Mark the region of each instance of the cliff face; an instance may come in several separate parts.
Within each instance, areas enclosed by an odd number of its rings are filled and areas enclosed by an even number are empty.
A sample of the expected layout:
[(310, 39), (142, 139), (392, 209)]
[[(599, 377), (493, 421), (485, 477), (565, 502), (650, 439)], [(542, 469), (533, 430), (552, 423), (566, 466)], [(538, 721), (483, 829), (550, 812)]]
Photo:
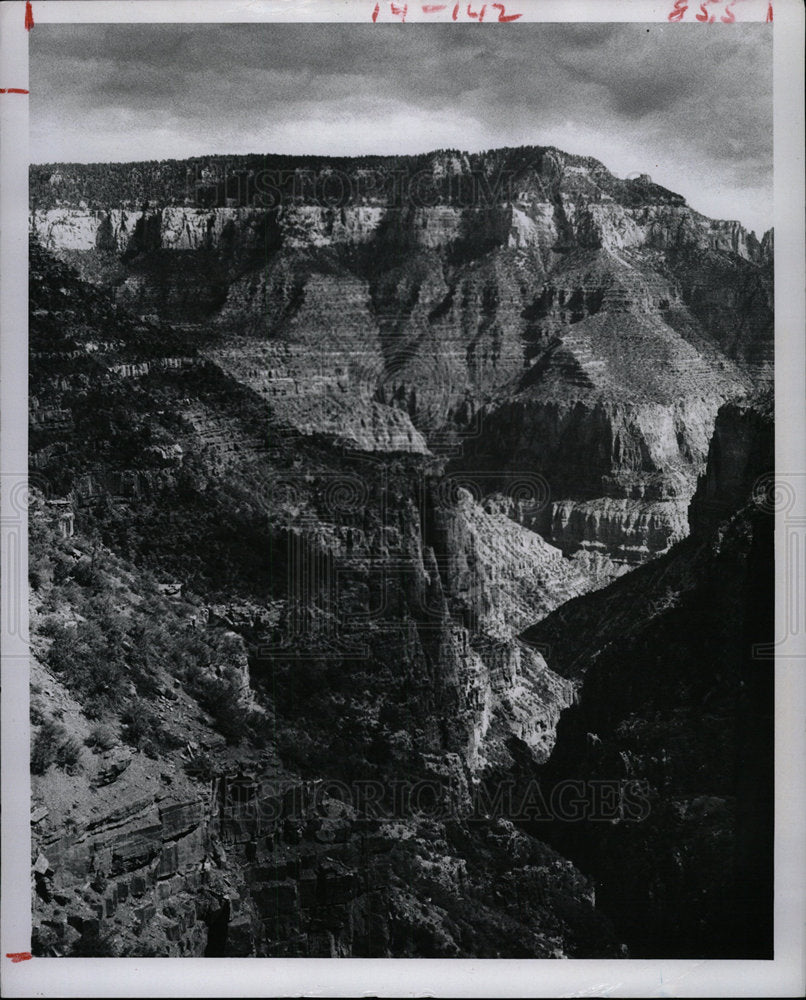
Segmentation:
[[(51, 250), (31, 245), (31, 470), (42, 497), (31, 584), (38, 693), (36, 806), (53, 805), (35, 832), (37, 949), (43, 955), (114, 945), (123, 954), (506, 956), (611, 956), (620, 948), (590, 884), (568, 857), (599, 879), (609, 863), (623, 877), (627, 854), (618, 837), (638, 837), (643, 870), (621, 881), (663, 899), (663, 920), (679, 920), (674, 879), (645, 876), (664, 851), (687, 850), (685, 900), (703, 886), (704, 829), (732, 851), (732, 738), (718, 736), (737, 688), (738, 624), (747, 607), (755, 520), (743, 521), (711, 543), (714, 504), (736, 504), (764, 450), (752, 404), (738, 401), (771, 376), (770, 236), (761, 244), (733, 224), (711, 223), (647, 179), (620, 182), (593, 160), (530, 149), (382, 163), (372, 192), (330, 207), (302, 194), (261, 206), (253, 193), (240, 200), (207, 181), (199, 206), (178, 205), (174, 168), (123, 172), (118, 205), (88, 197), (96, 168), (33, 169), (33, 229)], [(496, 779), (530, 781), (540, 764), (558, 782), (574, 771), (649, 780), (658, 823), (569, 838), (565, 827), (517, 827), (518, 811), (496, 816)], [(705, 756), (705, 805), (685, 785), (674, 808), (665, 801), (662, 755), (677, 736), (685, 776)], [(643, 896), (630, 922), (607, 875), (604, 895), (628, 938), (642, 949), (658, 928)], [(720, 711), (703, 738), (689, 739), (708, 676)], [(655, 703), (647, 662), (670, 670)], [(700, 627), (714, 663), (704, 671), (694, 644)], [(316, 183), (333, 176), (334, 164), (302, 165)], [(358, 182), (370, 167), (342, 161), (337, 170)], [(408, 193), (384, 185), (393, 167), (403, 169)], [(589, 744), (609, 748), (603, 770), (588, 753)], [(731, 882), (721, 867), (708, 894)]]
[(534, 146), (476, 155), (437, 153), (424, 157), (358, 162), (236, 158), (222, 180), (212, 163), (187, 162), (196, 180), (189, 190), (177, 165), (137, 165), (118, 184), (120, 203), (98, 203), (89, 167), (32, 168), (32, 228), (45, 246), (69, 259), (84, 276), (111, 289), (119, 303), (140, 313), (197, 325), (199, 347), (215, 363), (271, 401), (278, 415), (300, 431), (370, 450), (444, 451), (482, 487), (513, 466), (545, 476), (553, 503), (533, 526), (566, 552), (602, 550), (622, 563), (635, 564), (666, 549), (685, 532), (685, 511), (704, 463), (717, 406), (770, 375), (772, 358), (771, 235), (760, 242), (734, 222), (710, 221), (646, 177), (621, 182), (596, 161)]
[[(515, 933), (525, 955), (613, 954), (618, 948), (580, 873), (544, 844), (475, 808), (475, 775), (508, 759), (507, 741), (521, 739), (536, 760), (545, 760), (573, 688), (515, 636), (521, 625), (613, 575), (606, 558), (571, 560), (503, 512), (525, 503), (517, 489), (485, 508), (444, 475), (443, 463), (417, 451), (367, 452), (303, 434), (272, 416), (259, 396), (195, 350), (186, 333), (133, 317), (34, 246), (31, 251), (32, 447), (32, 571), (35, 936), (36, 954), (213, 955), (509, 955)], [(528, 905), (501, 902), (498, 876), (535, 885)]]
[(587, 548), (604, 550), (621, 561), (634, 564), (665, 550), (685, 534), (687, 506), (706, 456), (718, 404), (747, 390), (755, 377), (744, 364), (731, 362), (703, 333), (684, 302), (687, 292), (658, 269), (650, 272), (645, 259), (597, 251), (595, 256), (579, 254), (565, 262), (566, 274), (551, 275), (529, 317), (538, 332), (530, 349), (536, 360), (507, 393), (500, 393), (485, 409), (478, 434), (466, 442), (461, 464), (465, 469), (497, 467), (505, 455), (505, 465), (538, 470), (550, 483), (552, 503), (536, 526), (565, 551)]
[(50, 250), (105, 251), (122, 254), (162, 250), (226, 250), (263, 249), (267, 229), (273, 229), (290, 249), (303, 249), (354, 245), (371, 241), (382, 228), (410, 232), (417, 247), (439, 249), (468, 237), (469, 233), (511, 248), (536, 248), (550, 253), (563, 238), (573, 246), (612, 251), (633, 248), (715, 251), (730, 253), (749, 261), (762, 262), (771, 251), (771, 236), (761, 245), (738, 222), (712, 221), (683, 206), (644, 206), (636, 209), (610, 203), (581, 205), (563, 193), (559, 203), (534, 199), (525, 191), (518, 193), (518, 204), (506, 204), (478, 214), (452, 205), (420, 207), (412, 211), (392, 210), (382, 206), (346, 206), (337, 208), (303, 204), (277, 211), (257, 208), (201, 208), (181, 206), (133, 210), (112, 207), (94, 210), (67, 207), (33, 210), (32, 226), (42, 244)]
[(707, 467), (691, 507), (692, 537), (674, 547), (669, 554), (597, 593), (572, 602), (525, 633), (525, 638), (540, 645), (551, 668), (579, 686), (575, 703), (559, 721), (555, 750), (540, 775), (543, 787), (578, 778), (640, 784), (644, 790), (646, 815), (642, 824), (556, 823), (543, 834), (596, 880), (600, 899), (638, 955), (770, 956), (772, 947), (772, 892), (773, 678), (769, 660), (756, 656), (757, 644), (769, 641), (773, 630), (773, 436), (771, 399), (762, 398), (721, 407)]
[(707, 537), (722, 520), (752, 496), (769, 507), (774, 502), (769, 492), (774, 489), (773, 475), (774, 463), (774, 397), (770, 390), (744, 400), (732, 402), (722, 407), (718, 414), (709, 450), (707, 466), (704, 474), (700, 478), (689, 511), (691, 534), (697, 537)]

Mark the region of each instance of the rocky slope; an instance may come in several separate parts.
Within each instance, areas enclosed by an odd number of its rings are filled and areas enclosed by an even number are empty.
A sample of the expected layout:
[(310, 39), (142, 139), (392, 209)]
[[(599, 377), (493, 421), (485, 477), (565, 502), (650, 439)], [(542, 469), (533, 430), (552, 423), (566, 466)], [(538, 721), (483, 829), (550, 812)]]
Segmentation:
[(646, 177), (621, 181), (596, 161), (538, 146), (471, 154), (445, 150), (420, 157), (345, 159), (250, 157), (134, 165), (32, 167), (32, 227), (44, 245), (70, 260), (84, 276), (112, 290), (119, 304), (183, 324), (194, 321), (199, 349), (265, 398), (295, 428), (366, 449), (445, 452), (483, 488), (494, 487), (489, 474), (516, 470), (545, 476), (551, 499), (531, 526), (565, 551), (605, 552), (622, 564), (637, 564), (665, 550), (686, 533), (686, 509), (704, 465), (717, 406), (770, 376), (772, 360), (771, 234), (760, 242), (734, 222), (710, 221)]
[[(709, 759), (702, 785), (720, 802), (714, 836), (731, 850), (732, 741), (694, 735), (696, 684), (659, 685), (658, 707), (638, 684), (633, 720), (652, 745), (630, 776), (652, 781), (657, 823), (639, 813), (608, 837), (568, 836), (567, 824), (524, 826), (522, 809), (495, 809), (500, 783), (529, 783), (541, 765), (557, 784), (576, 766), (590, 778), (587, 732), (605, 744), (605, 725), (582, 718), (606, 651), (629, 693), (639, 664), (675, 655), (676, 626), (723, 632), (690, 612), (724, 604), (731, 633), (712, 681), (720, 707), (735, 696), (748, 532), (740, 527), (713, 542), (713, 531), (742, 498), (770, 439), (768, 417), (742, 398), (771, 374), (770, 238), (760, 243), (733, 224), (711, 223), (647, 180), (619, 181), (594, 161), (539, 148), (362, 163), (300, 161), (290, 173), (314, 187), (261, 204), (261, 164), (244, 163), (241, 194), (209, 175), (182, 205), (182, 165), (32, 168), (30, 458), (34, 496), (31, 571), (34, 668), (35, 924), (37, 953), (419, 956), (606, 956), (650, 949), (661, 933), (655, 917), (628, 919), (606, 867), (622, 873), (628, 855), (619, 837), (638, 837), (646, 865), (688, 843), (652, 770), (665, 712), (681, 696), (675, 725), (686, 762), (700, 745)], [(686, 900), (701, 887), (708, 813), (696, 807)], [(315, 192), (337, 175), (353, 179), (342, 205), (322, 206)], [(671, 879), (651, 887), (668, 922), (681, 914)], [(678, 955), (698, 951), (701, 935), (673, 938)], [(686, 594), (681, 622), (662, 617), (678, 593)], [(610, 696), (606, 671), (594, 701), (606, 712)], [(651, 880), (635, 873), (630, 890), (638, 901)], [(728, 935), (712, 907), (702, 925)], [(721, 868), (714, 878), (729, 895), (734, 884)], [(101, 182), (115, 177), (116, 206)], [(719, 599), (719, 573), (731, 580)]]
[(241, 640), (219, 627), (189, 628), (201, 611), (191, 598), (164, 594), (154, 579), (81, 533), (60, 538), (60, 510), (35, 495), (32, 502), (32, 701), (34, 953), (38, 955), (239, 956), (401, 956), (613, 954), (616, 946), (606, 920), (595, 912), (590, 885), (566, 859), (503, 819), (484, 820), (475, 813), (462, 758), (446, 753), (418, 758), (417, 779), (392, 786), (375, 759), (356, 782), (344, 757), (339, 780), (319, 764), (320, 778), (305, 777), (278, 756), (278, 745), (298, 743), (287, 705), (281, 713), (263, 696), (243, 698), (249, 675)]
[[(545, 759), (572, 689), (515, 635), (526, 622), (613, 576), (608, 560), (570, 559), (502, 512), (526, 502), (516, 489), (484, 510), (433, 458), (421, 453), (334, 449), (328, 438), (303, 435), (266, 411), (260, 398), (196, 350), (185, 332), (132, 316), (33, 244), (31, 251), (31, 410), (33, 703), (35, 949), (38, 954), (99, 954), (414, 955), (511, 954), (513, 936), (530, 955), (613, 954), (618, 946), (577, 870), (536, 839), (476, 813), (472, 791), (477, 773), (508, 758), (507, 740), (517, 735), (537, 761)], [(512, 904), (498, 879), (535, 883), (528, 899)]]
[(561, 717), (555, 751), (539, 776), (544, 788), (574, 778), (642, 786), (646, 816), (641, 825), (593, 816), (587, 822), (542, 824), (542, 834), (597, 881), (597, 897), (616, 921), (636, 956), (768, 957), (772, 956), (773, 676), (769, 661), (754, 655), (756, 644), (770, 640), (773, 631), (774, 609), (772, 397), (764, 396), (720, 409), (707, 467), (691, 507), (691, 538), (675, 546), (669, 554), (594, 595), (574, 601), (526, 632), (525, 639), (538, 643), (552, 669), (577, 685), (576, 705)]

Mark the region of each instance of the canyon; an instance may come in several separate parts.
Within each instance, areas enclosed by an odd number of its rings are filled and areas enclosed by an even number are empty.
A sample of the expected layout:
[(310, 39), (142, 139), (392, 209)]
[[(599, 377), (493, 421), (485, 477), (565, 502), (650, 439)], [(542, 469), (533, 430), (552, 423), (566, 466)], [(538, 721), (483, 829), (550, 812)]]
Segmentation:
[[(771, 233), (759, 241), (737, 224), (707, 220), (646, 177), (621, 182), (596, 161), (538, 147), (469, 156), (444, 153), (387, 166), (264, 161), (244, 165), (237, 198), (227, 197), (231, 181), (184, 184), (158, 178), (142, 189), (137, 207), (65, 205), (61, 189), (84, 188), (65, 165), (38, 178), (32, 198), (32, 227), (42, 244), (76, 265), (81, 275), (111, 290), (117, 303), (139, 314), (198, 327), (199, 347), (209, 358), (270, 401), (274, 413), (299, 430), (365, 449), (430, 450), (475, 473), (483, 492), (491, 492), (494, 476), (513, 468), (545, 477), (550, 496), (534, 526), (565, 553), (589, 548), (634, 566), (685, 535), (685, 512), (705, 460), (717, 406), (772, 375)], [(251, 177), (295, 178), (295, 184), (272, 208), (259, 207), (261, 185)], [(302, 203), (306, 193), (331, 191), (331, 204)], [(176, 204), (189, 193), (228, 205)], [(216, 176), (213, 163), (197, 166), (196, 176)]]
[[(599, 957), (667, 952), (671, 957), (767, 955), (770, 935), (750, 933), (753, 906), (766, 913), (769, 802), (759, 793), (771, 765), (770, 687), (746, 654), (771, 622), (749, 611), (772, 594), (752, 589), (773, 564), (766, 484), (772, 472), (773, 240), (703, 216), (645, 176), (621, 181), (594, 160), (537, 146), (364, 161), (233, 157), (223, 177), (212, 162), (31, 167), (30, 460), (34, 746), (42, 751), (34, 780), (35, 948), (39, 954), (370, 956)], [(536, 780), (548, 790), (579, 778), (646, 799), (650, 817), (543, 823), (524, 805)], [(737, 890), (736, 872), (751, 854), (760, 859), (751, 893)], [(734, 778), (732, 761), (752, 755), (754, 780)], [(517, 788), (521, 808), (499, 811), (500, 789)], [(685, 878), (647, 876), (674, 857)], [(672, 935), (683, 914), (700, 907), (697, 927)], [(726, 733), (748, 731), (755, 756)], [(714, 842), (732, 863), (713, 868)], [(705, 725), (696, 708), (705, 695), (711, 705)]]

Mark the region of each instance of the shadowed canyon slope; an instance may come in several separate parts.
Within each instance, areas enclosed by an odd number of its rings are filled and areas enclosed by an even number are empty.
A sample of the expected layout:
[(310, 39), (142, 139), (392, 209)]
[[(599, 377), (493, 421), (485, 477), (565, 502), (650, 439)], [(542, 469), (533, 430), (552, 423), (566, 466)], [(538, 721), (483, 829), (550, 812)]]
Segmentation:
[[(591, 884), (567, 860), (505, 819), (476, 816), (472, 775), (509, 758), (506, 742), (513, 735), (543, 761), (573, 689), (515, 634), (541, 614), (611, 578), (608, 560), (583, 554), (572, 560), (503, 512), (522, 500), (505, 494), (481, 507), (439, 460), (421, 453), (348, 451), (277, 421), (262, 399), (195, 350), (185, 331), (133, 317), (34, 244), (31, 248), (31, 473), (32, 767), (34, 774), (35, 951), (39, 954), (218, 955), (502, 955), (525, 955), (617, 954), (607, 918), (595, 912)], [(535, 883), (528, 898), (502, 903), (502, 881)]]
[[(770, 721), (742, 695), (748, 545), (759, 566), (772, 557), (745, 506), (771, 463), (771, 406), (757, 395), (772, 379), (772, 240), (702, 216), (645, 177), (622, 182), (593, 160), (538, 147), (470, 155), (446, 151), (417, 158), (347, 160), (229, 157), (226, 179), (212, 160), (123, 165), (52, 165), (31, 168), (30, 415), (35, 921), (38, 954), (381, 956), (604, 957), (649, 950), (702, 889), (710, 902), (696, 928), (674, 939), (678, 955), (727, 953), (730, 934), (747, 931), (745, 910), (730, 925), (712, 899), (739, 876), (728, 864), (711, 877), (710, 830), (727, 851), (767, 850), (763, 831), (742, 828), (738, 789), (728, 770), (739, 743), (716, 732), (748, 724), (765, 773)], [(648, 822), (532, 824), (528, 808), (495, 809), (507, 781), (527, 803), (535, 778), (553, 787), (578, 776), (640, 783), (653, 812)], [(733, 639), (703, 668), (692, 635), (689, 661), (670, 639), (679, 624), (700, 629), (715, 649), (725, 628)], [(609, 873), (627, 869), (632, 835), (642, 845), (628, 917)], [(665, 876), (646, 894), (641, 872), (686, 851), (681, 891)], [(665, 779), (657, 760), (675, 759), (673, 736), (699, 749), (705, 762), (698, 772), (686, 754)], [(697, 736), (696, 704), (708, 684), (714, 721)], [(685, 817), (708, 819), (691, 838)]]
[(584, 777), (645, 781), (650, 804), (642, 824), (557, 824), (541, 833), (597, 878), (601, 903), (630, 941), (636, 957), (706, 953), (704, 942), (724, 957), (772, 956), (772, 852), (774, 679), (771, 639), (774, 621), (773, 536), (775, 497), (772, 395), (766, 394), (720, 408), (708, 461), (690, 509), (691, 536), (666, 555), (594, 595), (573, 601), (528, 630), (524, 637), (540, 646), (553, 668), (579, 686), (578, 698), (559, 724), (556, 750), (540, 774), (543, 785)]

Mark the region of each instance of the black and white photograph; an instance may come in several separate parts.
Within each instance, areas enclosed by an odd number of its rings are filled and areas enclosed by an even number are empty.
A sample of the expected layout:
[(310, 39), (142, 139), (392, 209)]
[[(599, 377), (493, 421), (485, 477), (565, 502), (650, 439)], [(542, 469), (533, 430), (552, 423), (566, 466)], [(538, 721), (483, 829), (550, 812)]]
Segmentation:
[(27, 191), (27, 620), (30, 764), (30, 966), (50, 958), (469, 959), (774, 960), (775, 945), (776, 772), (776, 659), (785, 652), (775, 608), (781, 520), (802, 525), (806, 479), (776, 465), (776, 339), (773, 6), (666, 3), (655, 21), (528, 21), (521, 4), (356, 4), (357, 20), (238, 23), (33, 23), (29, 28)]

